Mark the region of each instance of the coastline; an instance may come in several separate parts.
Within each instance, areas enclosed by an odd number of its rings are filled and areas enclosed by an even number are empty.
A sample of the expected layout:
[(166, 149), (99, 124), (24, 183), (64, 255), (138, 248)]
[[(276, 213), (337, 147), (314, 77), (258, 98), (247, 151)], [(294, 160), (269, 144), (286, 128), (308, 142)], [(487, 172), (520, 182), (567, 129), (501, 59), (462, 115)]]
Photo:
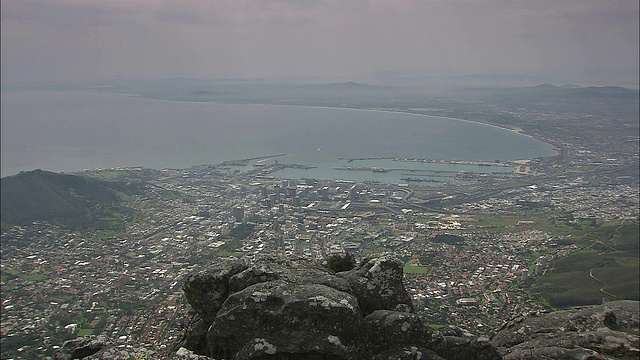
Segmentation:
[[(230, 102), (208, 101), (193, 101), (169, 99), (160, 99), (129, 92), (117, 92), (100, 90), (84, 89), (86, 90), (60, 91), (42, 90), (30, 91), (21, 90), (8, 92), (27, 93), (38, 93), (65, 94), (72, 97), (74, 93), (83, 96), (102, 96), (107, 95), (111, 97), (124, 99), (129, 97), (131, 101), (141, 100), (142, 99), (152, 101), (175, 103), (200, 104), (204, 106), (220, 105), (232, 106), (236, 105), (243, 106), (250, 106), (258, 108), (266, 106), (271, 107), (283, 107), (303, 109), (350, 110), (355, 111), (375, 113), (382, 113), (420, 116), (423, 118), (460, 121), (471, 124), (477, 124), (489, 126), (496, 129), (506, 130), (519, 135), (523, 135), (549, 145), (545, 153), (555, 152), (555, 155), (537, 156), (526, 155), (520, 158), (514, 158), (511, 160), (522, 159), (534, 159), (547, 158), (557, 156), (558, 152), (558, 146), (548, 141), (543, 140), (522, 132), (522, 129), (514, 129), (485, 122), (477, 119), (473, 120), (417, 113), (400, 109), (393, 109), (363, 108), (332, 106), (306, 105), (264, 103), (254, 102), (250, 103)], [(2, 177), (10, 176), (20, 171), (25, 171), (20, 168), (7, 168), (2, 170)], [(210, 164), (221, 164), (228, 161), (238, 160), (236, 157), (230, 157), (223, 160), (211, 162)], [(150, 168), (176, 168), (175, 164), (165, 166), (150, 166)], [(99, 165), (95, 167), (110, 167), (107, 164)], [(58, 170), (59, 171), (72, 171), (73, 169), (62, 168), (65, 170)], [(51, 167), (51, 163), (46, 166), (42, 164), (42, 168)], [(83, 165), (79, 168), (88, 168), (92, 166)], [(415, 124), (417, 118), (409, 122)], [(473, 158), (469, 156), (469, 161)], [(188, 168), (191, 166), (186, 166), (183, 168)], [(361, 117), (365, 119), (368, 117)], [(412, 158), (416, 156), (409, 156)]]
[(443, 116), (418, 113), (411, 111), (405, 111), (398, 109), (380, 109), (347, 107), (335, 106), (281, 104), (252, 102), (243, 103), (239, 102), (203, 101), (184, 100), (172, 99), (159, 99), (138, 94), (94, 91), (89, 90), (86, 92), (91, 92), (99, 94), (108, 94), (123, 95), (123, 96), (162, 102), (173, 102), (193, 104), (207, 104), (230, 105), (241, 105), (264, 106), (284, 107), (307, 108), (325, 109), (334, 110), (343, 110), (362, 111), (383, 113), (400, 114), (434, 118), (467, 122), (471, 123), (484, 125), (513, 132), (520, 135), (532, 138), (550, 145), (554, 147), (555, 155), (544, 157), (544, 158), (557, 156), (561, 154), (557, 144), (552, 143), (548, 140), (538, 137), (526, 132), (521, 128), (517, 126), (511, 126), (501, 125), (477, 119), (466, 119)]

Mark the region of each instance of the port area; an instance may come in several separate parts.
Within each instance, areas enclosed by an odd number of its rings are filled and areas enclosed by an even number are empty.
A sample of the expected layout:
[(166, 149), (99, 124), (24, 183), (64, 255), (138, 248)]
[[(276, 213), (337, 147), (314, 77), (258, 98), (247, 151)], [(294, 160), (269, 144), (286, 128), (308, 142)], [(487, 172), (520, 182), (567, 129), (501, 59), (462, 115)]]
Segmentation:
[[(497, 160), (492, 162), (486, 161), (458, 160), (433, 159), (427, 158), (397, 158), (381, 157), (377, 158), (369, 157), (364, 158), (352, 158), (347, 160), (347, 164), (356, 161), (379, 160), (390, 160), (398, 162), (417, 163), (443, 164), (450, 165), (467, 165), (489, 167), (494, 167), (513, 168), (517, 172), (520, 167), (523, 166), (522, 160), (510, 161), (501, 161)], [(359, 171), (364, 171), (379, 172), (383, 173), (393, 171), (400, 171), (411, 172), (420, 171), (422, 170), (404, 168), (400, 167), (396, 168), (388, 168), (373, 166), (345, 166), (343, 167), (335, 167), (334, 170)], [(429, 170), (429, 172), (442, 173), (448, 173), (453, 171), (434, 170)], [(454, 171), (456, 173), (459, 171)]]
[(401, 162), (406, 162), (431, 163), (442, 164), (465, 165), (490, 166), (510, 167), (514, 167), (521, 164), (523, 160), (509, 161), (502, 161), (498, 160), (494, 161), (483, 161), (461, 160), (432, 159), (428, 158), (413, 158), (391, 157), (365, 157), (361, 158), (350, 158), (347, 162), (359, 161), (368, 160), (391, 160)]
[(220, 166), (247, 166), (252, 161), (259, 160), (263, 160), (271, 158), (282, 157), (288, 155), (285, 153), (280, 153), (282, 154), (278, 154), (262, 156), (250, 158), (233, 160), (223, 162)]

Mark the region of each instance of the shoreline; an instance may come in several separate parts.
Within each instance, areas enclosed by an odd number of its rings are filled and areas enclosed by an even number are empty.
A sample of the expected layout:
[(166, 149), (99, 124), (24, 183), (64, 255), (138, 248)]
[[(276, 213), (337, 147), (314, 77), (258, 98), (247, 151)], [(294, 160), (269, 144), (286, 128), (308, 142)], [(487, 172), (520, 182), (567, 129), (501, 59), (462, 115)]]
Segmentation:
[(558, 145), (534, 135), (528, 133), (518, 126), (511, 126), (501, 125), (477, 119), (474, 120), (450, 117), (446, 116), (432, 115), (413, 112), (408, 110), (404, 111), (399, 109), (389, 110), (375, 108), (361, 108), (321, 105), (304, 105), (282, 104), (251, 102), (244, 103), (238, 102), (204, 101), (183, 100), (171, 99), (160, 99), (137, 94), (104, 92), (94, 91), (92, 93), (103, 94), (112, 94), (141, 99), (145, 99), (153, 101), (186, 103), (191, 104), (206, 104), (229, 105), (273, 106), (278, 107), (297, 107), (336, 110), (345, 110), (400, 114), (460, 121), (484, 125), (512, 132), (524, 136), (535, 139), (544, 143), (551, 145), (556, 153), (555, 155), (542, 157), (543, 158), (555, 157), (561, 154)]
[[(74, 92), (86, 94), (111, 95), (116, 95), (129, 98), (144, 99), (152, 101), (194, 104), (240, 105), (263, 106), (310, 108), (336, 110), (345, 110), (375, 112), (383, 113), (400, 114), (434, 118), (460, 121), (484, 125), (500, 129), (509, 131), (541, 141), (557, 148), (557, 145), (528, 133), (521, 128), (516, 126), (508, 126), (496, 124), (482, 120), (474, 119), (474, 120), (435, 115), (424, 114), (406, 110), (395, 109), (361, 108), (321, 105), (305, 105), (283, 104), (252, 102), (248, 102), (244, 103), (240, 102), (202, 101), (171, 99), (160, 99), (139, 94), (132, 93), (103, 91), (91, 89), (85, 90), (60, 91), (50, 90), (34, 90), (38, 92), (50, 92), (54, 93), (63, 92)], [(29, 90), (21, 90), (18, 92), (32, 92)], [(560, 154), (556, 148), (556, 156)]]
[[(59, 93), (75, 93), (85, 95), (105, 95), (126, 98), (130, 98), (138, 100), (143, 99), (151, 101), (194, 104), (202, 104), (205, 106), (220, 105), (231, 106), (258, 106), (281, 107), (318, 109), (364, 111), (375, 113), (401, 114), (406, 115), (419, 116), (427, 118), (460, 121), (472, 124), (477, 124), (489, 126), (498, 129), (505, 130), (534, 139), (550, 146), (555, 153), (555, 155), (532, 157), (527, 157), (526, 160), (551, 158), (559, 155), (561, 149), (554, 143), (523, 132), (522, 129), (502, 126), (496, 124), (488, 123), (482, 120), (473, 120), (417, 113), (400, 109), (357, 108), (351, 107), (308, 105), (257, 103), (253, 102), (249, 103), (209, 101), (194, 101), (174, 99), (159, 99), (129, 92), (114, 92), (110, 91), (87, 89), (89, 90), (55, 91), (26, 91), (22, 90), (17, 92), (29, 93), (34, 92)], [(2, 171), (2, 177), (12, 176), (21, 171), (30, 171), (26, 170), (6, 169), (7, 171)], [(226, 162), (231, 162), (239, 160), (231, 157), (221, 162), (209, 164), (210, 165), (222, 164)], [(524, 159), (514, 159), (510, 161), (523, 160)], [(65, 169), (60, 171), (73, 171)], [(167, 168), (165, 167), (159, 167), (158, 169)], [(193, 166), (186, 166), (185, 169)]]

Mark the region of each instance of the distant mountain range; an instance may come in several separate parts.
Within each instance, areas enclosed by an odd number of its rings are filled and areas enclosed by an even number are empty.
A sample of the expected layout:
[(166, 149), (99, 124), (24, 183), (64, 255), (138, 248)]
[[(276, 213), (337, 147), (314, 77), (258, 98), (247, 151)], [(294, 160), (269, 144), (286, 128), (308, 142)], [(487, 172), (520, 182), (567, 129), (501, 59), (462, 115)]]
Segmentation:
[(594, 86), (582, 87), (577, 85), (569, 84), (561, 86), (556, 86), (546, 83), (545, 84), (535, 85), (537, 86), (526, 87), (520, 88), (524, 90), (530, 89), (528, 90), (572, 90), (572, 92), (576, 92), (587, 94), (600, 94), (598, 95), (609, 94), (615, 95), (622, 94), (629, 94), (638, 93), (638, 90), (635, 90), (618, 86)]
[(124, 216), (133, 212), (119, 205), (121, 199), (131, 193), (132, 188), (122, 183), (111, 182), (75, 175), (61, 174), (40, 170), (35, 170), (0, 179), (0, 215), (2, 226), (29, 224), (34, 221), (45, 221), (74, 229), (79, 228), (119, 228)]
[(339, 83), (333, 83), (318, 85), (317, 87), (321, 88), (330, 89), (363, 89), (373, 88), (377, 86), (360, 83), (352, 82), (341, 82)]

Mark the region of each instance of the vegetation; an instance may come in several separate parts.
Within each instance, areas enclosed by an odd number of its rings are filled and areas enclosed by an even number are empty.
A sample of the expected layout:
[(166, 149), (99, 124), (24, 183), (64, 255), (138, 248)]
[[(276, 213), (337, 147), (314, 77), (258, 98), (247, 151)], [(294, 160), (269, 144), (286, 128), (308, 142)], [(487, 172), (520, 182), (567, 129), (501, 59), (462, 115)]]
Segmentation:
[(94, 329), (90, 328), (87, 329), (85, 328), (78, 330), (77, 335), (78, 337), (87, 336), (93, 335), (94, 331)]
[(118, 232), (124, 230), (124, 220), (132, 217), (133, 211), (119, 204), (124, 200), (128, 199), (132, 193), (136, 191), (136, 187), (121, 183), (105, 181), (82, 176), (61, 174), (39, 170), (34, 170), (1, 179), (1, 212), (2, 226), (19, 225), (29, 224), (34, 221), (44, 221), (75, 230), (88, 229), (109, 230)]
[(584, 250), (556, 261), (551, 271), (537, 279), (532, 289), (554, 308), (562, 308), (574, 306), (598, 304), (607, 301), (626, 299), (640, 300), (640, 291), (637, 286), (640, 281), (639, 231), (636, 223), (627, 225), (612, 225), (602, 226), (583, 235), (584, 244), (588, 247)]
[(352, 269), (356, 266), (356, 261), (353, 255), (347, 252), (347, 253), (343, 255), (335, 254), (337, 255), (332, 255), (327, 258), (327, 266), (329, 270), (335, 273), (343, 271), (347, 271)]
[(464, 237), (458, 235), (446, 234), (439, 234), (437, 235), (430, 240), (433, 242), (438, 243), (442, 243), (452, 245), (458, 245), (463, 244), (465, 240)]
[(420, 274), (425, 275), (429, 273), (431, 269), (429, 268), (431, 267), (426, 266), (414, 265), (408, 264), (403, 267), (403, 270), (404, 274)]
[(245, 239), (252, 235), (253, 234), (254, 226), (253, 224), (241, 224), (233, 228), (230, 233), (230, 237), (233, 239)]
[(226, 240), (224, 244), (218, 248), (218, 254), (221, 256), (238, 256), (241, 254), (235, 251), (243, 246), (243, 244), (242, 240), (237, 238), (232, 238), (228, 240)]

